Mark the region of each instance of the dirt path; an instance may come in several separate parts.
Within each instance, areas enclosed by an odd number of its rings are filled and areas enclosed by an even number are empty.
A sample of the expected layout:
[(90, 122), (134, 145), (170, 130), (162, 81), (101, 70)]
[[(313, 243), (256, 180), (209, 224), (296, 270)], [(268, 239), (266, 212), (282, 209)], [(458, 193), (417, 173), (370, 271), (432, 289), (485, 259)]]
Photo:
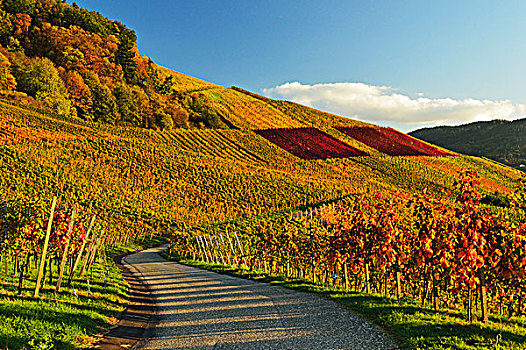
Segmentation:
[(127, 256), (124, 260), (149, 287), (153, 300), (154, 313), (149, 326), (145, 333), (145, 339), (137, 348), (150, 350), (173, 349), (366, 349), (391, 349), (396, 346), (382, 331), (331, 301), (320, 298), (316, 295), (294, 291), (284, 288), (223, 275), (182, 265), (163, 259), (158, 253), (167, 247), (161, 246)]

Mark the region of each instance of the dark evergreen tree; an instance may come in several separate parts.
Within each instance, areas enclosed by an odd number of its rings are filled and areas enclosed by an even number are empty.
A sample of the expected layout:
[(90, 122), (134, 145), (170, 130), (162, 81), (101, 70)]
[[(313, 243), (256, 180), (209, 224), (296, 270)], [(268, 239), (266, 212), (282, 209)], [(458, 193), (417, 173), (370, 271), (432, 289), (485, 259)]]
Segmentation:
[(135, 32), (131, 30), (124, 27), (122, 31), (119, 36), (119, 42), (118, 49), (115, 55), (116, 62), (121, 65), (127, 83), (135, 84), (137, 76), (137, 64), (134, 59), (135, 55), (133, 51), (137, 38)]

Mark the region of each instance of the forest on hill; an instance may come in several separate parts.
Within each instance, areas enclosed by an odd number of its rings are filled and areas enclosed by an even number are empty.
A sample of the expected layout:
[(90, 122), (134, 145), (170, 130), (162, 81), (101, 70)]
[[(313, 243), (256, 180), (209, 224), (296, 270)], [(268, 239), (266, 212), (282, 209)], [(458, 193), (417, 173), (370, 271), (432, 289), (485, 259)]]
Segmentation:
[(178, 81), (179, 74), (158, 66), (148, 57), (140, 55), (136, 43), (136, 34), (120, 22), (108, 19), (99, 14), (62, 1), (46, 0), (1, 0), (0, 5), (0, 89), (2, 97), (23, 104), (51, 110), (59, 115), (112, 124), (168, 129), (175, 127), (193, 125), (214, 127), (218, 125), (217, 115), (206, 107), (202, 97), (187, 92), (215, 86), (197, 79), (185, 78), (182, 84)]
[(409, 134), (415, 137), (461, 153), (477, 156), (484, 156), (502, 163), (526, 171), (526, 119), (521, 119), (513, 121), (501, 120), (496, 120), (484, 122), (478, 122), (457, 126), (442, 126), (417, 130)]
[(62, 118), (102, 124), (165, 130), (176, 128), (223, 128), (246, 129), (311, 126), (328, 127), (335, 123), (344, 126), (364, 124), (288, 102), (272, 100), (236, 87), (226, 88), (182, 74), (157, 65), (149, 58), (139, 53), (136, 42), (137, 38), (135, 32), (116, 20), (110, 20), (99, 14), (62, 1), (48, 0), (0, 0), (0, 98), (20, 106), (49, 111)]

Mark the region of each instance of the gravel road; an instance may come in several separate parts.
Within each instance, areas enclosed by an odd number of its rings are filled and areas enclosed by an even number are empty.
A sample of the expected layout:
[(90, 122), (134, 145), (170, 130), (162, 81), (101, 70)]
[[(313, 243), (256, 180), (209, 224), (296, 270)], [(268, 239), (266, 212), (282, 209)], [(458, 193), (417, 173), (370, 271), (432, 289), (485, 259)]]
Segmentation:
[(333, 302), (311, 294), (294, 291), (277, 286), (236, 278), (186, 266), (165, 260), (158, 254), (168, 246), (164, 245), (127, 256), (124, 260), (149, 286), (153, 300), (154, 313), (144, 339), (137, 348), (150, 350), (173, 349), (364, 349), (370, 350), (395, 348), (393, 341), (379, 329)]

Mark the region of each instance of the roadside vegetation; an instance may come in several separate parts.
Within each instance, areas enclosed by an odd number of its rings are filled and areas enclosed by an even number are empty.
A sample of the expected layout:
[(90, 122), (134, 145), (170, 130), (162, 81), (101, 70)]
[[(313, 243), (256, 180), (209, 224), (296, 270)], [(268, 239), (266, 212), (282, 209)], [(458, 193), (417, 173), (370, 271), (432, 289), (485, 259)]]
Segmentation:
[(118, 322), (120, 315), (126, 308), (128, 286), (119, 269), (113, 260), (116, 256), (162, 243), (164, 239), (155, 237), (151, 240), (146, 239), (142, 242), (109, 246), (99, 252), (91, 268), (83, 278), (75, 277), (70, 285), (64, 285), (57, 293), (56, 288), (57, 276), (47, 275), (42, 286), (38, 297), (34, 297), (37, 269), (33, 266), (26, 273), (27, 278), (20, 293), (18, 291), (19, 278), (11, 273), (13, 265), (8, 266), (9, 273), (5, 274), (5, 270), (0, 271), (0, 343), (0, 349), (40, 349), (75, 349), (89, 346), (98, 340), (110, 327)]
[[(309, 279), (289, 277), (282, 274), (269, 273), (259, 269), (250, 270), (246, 268), (230, 266), (187, 259), (166, 252), (161, 254), (166, 258), (183, 264), (237, 277), (249, 279), (264, 283), (269, 283), (304, 292), (316, 293), (323, 297), (334, 300), (379, 326), (392, 336), (401, 349), (432, 349), (437, 350), (454, 349), (465, 350), (484, 349), (517, 350), (526, 348), (526, 319), (525, 315), (509, 317), (492, 314), (488, 324), (484, 324), (480, 321), (468, 322), (467, 314), (454, 309), (442, 308), (438, 311), (434, 310), (433, 305), (427, 302), (423, 305), (418, 301), (409, 297), (398, 300), (394, 297), (346, 290), (340, 286), (332, 286), (314, 282)], [(474, 316), (479, 320), (483, 317), (477, 310)]]

